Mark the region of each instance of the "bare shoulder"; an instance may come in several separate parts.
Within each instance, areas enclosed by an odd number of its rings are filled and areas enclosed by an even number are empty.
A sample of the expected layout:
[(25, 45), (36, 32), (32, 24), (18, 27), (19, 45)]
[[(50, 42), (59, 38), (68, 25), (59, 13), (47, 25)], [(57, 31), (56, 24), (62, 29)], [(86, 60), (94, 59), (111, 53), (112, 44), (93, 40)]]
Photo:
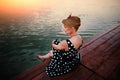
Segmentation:
[(80, 35), (76, 38), (81, 42), (83, 41), (81, 36)]
[(82, 37), (80, 35), (76, 36), (69, 39), (73, 42), (82, 42)]
[(76, 49), (79, 48), (80, 45), (82, 45), (82, 38), (79, 34), (78, 36), (72, 37), (70, 40)]

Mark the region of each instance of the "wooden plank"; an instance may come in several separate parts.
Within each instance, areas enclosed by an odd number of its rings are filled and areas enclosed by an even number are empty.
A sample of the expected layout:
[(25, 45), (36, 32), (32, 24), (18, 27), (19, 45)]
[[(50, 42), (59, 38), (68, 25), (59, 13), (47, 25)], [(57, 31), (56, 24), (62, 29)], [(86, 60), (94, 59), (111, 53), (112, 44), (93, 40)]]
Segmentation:
[[(45, 72), (33, 78), (32, 80), (78, 80), (82, 79), (83, 80), (87, 80), (89, 77), (90, 76), (93, 74), (92, 72), (80, 65), (78, 66), (77, 66), (74, 70), (69, 73), (65, 74), (61, 76), (59, 76), (52, 78), (48, 77)], [(86, 76), (86, 77), (85, 78), (85, 76)]]
[[(114, 28), (114, 26), (112, 29), (104, 30), (104, 32), (98, 34), (90, 38), (85, 41), (83, 47), (81, 48), (87, 48), (85, 47), (91, 44), (98, 39), (105, 35), (109, 36), (108, 34), (113, 31), (115, 32), (119, 32), (120, 30), (120, 25), (118, 25), (118, 26)], [(110, 37), (116, 34), (114, 33), (113, 33), (109, 35), (111, 36)]]
[(106, 80), (102, 77), (97, 75), (98, 74), (94, 74), (90, 77), (89, 78), (88, 80)]
[[(102, 65), (103, 62), (110, 56), (106, 55), (103, 54), (102, 56), (99, 52), (99, 55), (96, 53), (94, 52), (93, 54), (95, 55), (92, 55), (92, 56), (89, 55), (91, 57), (85, 56), (85, 57), (82, 62), (83, 64), (86, 65), (88, 68), (92, 69), (94, 72), (99, 66)], [(100, 56), (99, 56), (100, 55)]]
[[(100, 45), (100, 44), (104, 43), (110, 39), (112, 40), (112, 37), (116, 35), (117, 34), (116, 33), (119, 34), (120, 36), (119, 31), (120, 33), (120, 29), (117, 28), (120, 28), (120, 25), (116, 27), (111, 30), (108, 30), (108, 32), (105, 32), (101, 33), (98, 37), (98, 35), (86, 40), (83, 45), (80, 51), (78, 52), (80, 53), (84, 56), (85, 55), (92, 50)], [(111, 44), (113, 43), (112, 41)], [(111, 31), (115, 31), (113, 32)], [(114, 32), (115, 32), (116, 32), (115, 34)], [(116, 30), (117, 30), (118, 31), (116, 31)], [(109, 42), (110, 42), (110, 41), (109, 40)], [(101, 43), (101, 42), (102, 42), (103, 43)]]
[(120, 43), (118, 47), (117, 45), (113, 52), (111, 52), (111, 54), (109, 58), (114, 60), (117, 61), (117, 60), (120, 61)]
[[(119, 55), (120, 51), (119, 48), (116, 48), (115, 51), (117, 52), (111, 53), (113, 52), (109, 52), (113, 55), (109, 55), (111, 56), (103, 63), (104, 64), (100, 66), (99, 69), (96, 70), (96, 72), (103, 76), (107, 79), (109, 77), (110, 80), (110, 77), (113, 78), (111, 77), (113, 76), (108, 76), (112, 73), (114, 73), (114, 71), (120, 63), (120, 53)], [(114, 55), (118, 54), (117, 55), (117, 56)], [(118, 75), (117, 72), (116, 74)], [(119, 66), (119, 68), (120, 68), (120, 67)]]
[[(101, 62), (103, 62), (109, 57), (109, 53), (106, 53), (105, 55), (104, 51), (103, 53), (101, 49), (103, 49), (103, 46), (105, 47), (104, 48), (108, 47), (109, 46), (107, 42), (106, 44), (107, 44), (106, 46), (104, 42), (104, 45), (103, 45), (101, 45), (94, 49), (86, 55), (84, 57), (82, 63), (88, 67), (94, 70), (95, 69), (100, 65), (103, 63)], [(101, 48), (101, 47), (102, 47), (102, 48)]]
[(110, 49), (110, 51), (114, 49), (111, 47), (116, 47), (114, 46), (119, 45), (118, 42), (119, 44), (119, 40), (114, 43), (115, 44), (111, 44), (107, 41), (109, 41), (109, 38), (112, 39), (117, 40), (115, 39), (119, 39), (120, 36), (118, 35), (117, 35), (107, 38), (108, 40), (102, 42), (102, 40), (100, 43), (98, 39), (98, 41), (100, 45), (97, 45), (97, 47), (93, 49), (91, 50), (93, 51), (89, 51), (87, 55), (85, 55), (85, 57), (82, 62), (83, 64), (90, 68), (94, 70), (95, 68), (96, 70), (97, 66), (101, 65), (101, 63), (105, 61), (106, 59), (107, 61), (107, 59), (110, 55), (109, 51), (108, 53), (103, 53), (107, 50), (104, 49)]
[(120, 80), (120, 75), (119, 77), (120, 71), (120, 64), (118, 64), (114, 70), (107, 78), (107, 80)]
[(118, 45), (116, 46), (120, 46), (120, 37), (117, 41), (113, 41), (115, 42), (104, 51), (106, 52), (110, 52), (115, 48), (117, 48), (114, 46)]
[(95, 71), (105, 78), (107, 78), (114, 70), (118, 64), (118, 63), (115, 62), (111, 60), (106, 61), (104, 64), (102, 64), (100, 68)]

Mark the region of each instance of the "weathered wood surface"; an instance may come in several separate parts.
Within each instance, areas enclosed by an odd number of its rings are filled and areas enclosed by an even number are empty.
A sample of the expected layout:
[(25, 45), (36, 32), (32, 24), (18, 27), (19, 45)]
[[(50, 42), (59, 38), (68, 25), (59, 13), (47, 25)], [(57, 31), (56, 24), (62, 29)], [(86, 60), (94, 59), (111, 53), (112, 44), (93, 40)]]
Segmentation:
[(120, 80), (119, 74), (120, 76), (120, 25), (108, 31), (96, 36), (89, 39), (84, 42), (83, 46), (79, 52), (79, 53), (83, 55), (83, 57), (82, 61), (74, 70), (67, 74), (60, 76), (52, 78), (48, 77), (45, 72), (45, 68), (47, 64), (50, 61), (44, 61), (30, 69), (12, 78), (11, 80)]

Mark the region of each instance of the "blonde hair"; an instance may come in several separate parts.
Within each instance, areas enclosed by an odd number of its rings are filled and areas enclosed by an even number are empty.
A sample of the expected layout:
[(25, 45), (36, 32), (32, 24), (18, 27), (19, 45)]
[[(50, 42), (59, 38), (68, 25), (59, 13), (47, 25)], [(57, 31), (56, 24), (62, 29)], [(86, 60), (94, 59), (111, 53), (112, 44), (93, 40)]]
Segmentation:
[(75, 16), (71, 16), (71, 14), (66, 18), (68, 19), (63, 19), (62, 22), (63, 24), (68, 26), (69, 27), (74, 27), (76, 31), (77, 31), (80, 25), (81, 25), (81, 21), (79, 17)]

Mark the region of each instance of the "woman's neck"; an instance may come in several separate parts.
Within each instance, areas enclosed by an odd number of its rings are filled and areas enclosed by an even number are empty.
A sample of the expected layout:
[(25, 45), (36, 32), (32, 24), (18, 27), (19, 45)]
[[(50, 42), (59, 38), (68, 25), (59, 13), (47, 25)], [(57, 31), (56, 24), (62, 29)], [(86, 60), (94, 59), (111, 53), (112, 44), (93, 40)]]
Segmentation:
[(76, 32), (72, 33), (71, 32), (70, 37), (78, 36), (77, 35), (79, 34)]

